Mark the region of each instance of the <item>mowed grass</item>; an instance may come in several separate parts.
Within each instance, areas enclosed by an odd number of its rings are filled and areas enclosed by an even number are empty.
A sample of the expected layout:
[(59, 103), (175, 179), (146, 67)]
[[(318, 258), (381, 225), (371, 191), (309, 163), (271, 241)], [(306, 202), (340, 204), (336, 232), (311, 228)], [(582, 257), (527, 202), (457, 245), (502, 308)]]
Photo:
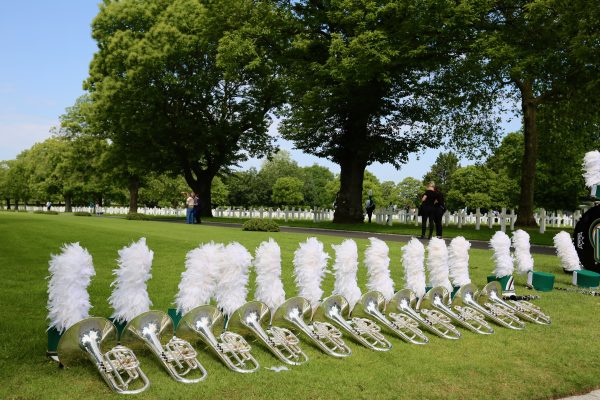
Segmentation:
[[(315, 228), (352, 231), (369, 232), (415, 236), (421, 236), (421, 224), (405, 224), (395, 223), (391, 226), (373, 223), (353, 224), (335, 224), (329, 221), (319, 222), (315, 222), (307, 220), (276, 220), (281, 226)], [(496, 231), (500, 230), (500, 225), (496, 224), (490, 229), (487, 225), (481, 224), (480, 229), (476, 230), (474, 225), (464, 225), (460, 228), (456, 225), (443, 226), (443, 236), (446, 238), (452, 238), (458, 236), (462, 236), (469, 240), (475, 240), (488, 241)], [(565, 227), (561, 228), (553, 227), (547, 227), (545, 233), (540, 233), (538, 228), (523, 228), (530, 234), (530, 242), (533, 244), (551, 246), (553, 245), (553, 236), (562, 230), (572, 232), (572, 228)], [(204, 220), (212, 222), (242, 223), (249, 218), (207, 218)], [(507, 231), (510, 235), (510, 225), (507, 225)], [(175, 219), (172, 216), (167, 219)]]
[[(564, 292), (540, 293), (541, 299), (534, 301), (554, 319), (551, 326), (528, 325), (521, 333), (496, 326), (496, 333), (490, 336), (477, 335), (463, 330), (463, 337), (457, 341), (443, 340), (430, 335), (430, 344), (423, 346), (408, 345), (390, 334), (386, 335), (395, 347), (387, 353), (371, 351), (347, 339), (354, 355), (346, 359), (335, 359), (325, 355), (303, 339), (301, 345), (311, 359), (307, 364), (277, 373), (263, 368), (255, 374), (239, 374), (229, 371), (198, 343), (199, 358), (210, 374), (206, 381), (193, 385), (180, 384), (172, 380), (148, 353), (138, 353), (142, 367), (151, 381), (150, 390), (135, 397), (146, 399), (261, 399), (438, 399), (530, 399), (553, 398), (584, 392), (600, 387), (598, 324), (600, 298)], [(297, 294), (292, 275), (292, 254), (299, 243), (308, 237), (304, 234), (244, 232), (238, 229), (172, 223), (14, 213), (0, 213), (0, 265), (2, 276), (0, 334), (0, 399), (23, 399), (120, 398), (109, 390), (91, 363), (60, 369), (45, 357), (47, 320), (46, 315), (48, 262), (51, 253), (58, 253), (63, 242), (80, 242), (93, 256), (96, 274), (89, 288), (94, 316), (110, 316), (111, 310), (107, 301), (118, 249), (143, 236), (154, 253), (153, 276), (147, 287), (155, 309), (165, 310), (172, 306), (187, 252), (201, 243), (239, 241), (252, 252), (264, 240), (273, 236), (281, 246), (283, 259), (283, 280), (288, 297)], [(474, 283), (481, 286), (493, 268), (490, 251), (472, 250), (471, 255), (471, 275)], [(562, 273), (556, 257), (535, 255), (536, 270), (556, 273), (557, 284), (567, 285), (570, 277)], [(389, 242), (392, 276), (398, 289), (403, 286), (400, 245)], [(253, 341), (253, 352), (262, 367), (277, 366), (281, 363)], [(365, 292), (366, 272), (361, 260), (368, 241), (357, 240), (361, 259), (358, 278), (361, 289)], [(341, 243), (342, 238), (319, 235), (331, 256), (335, 255), (329, 244)], [(332, 291), (334, 277), (328, 274), (322, 284), (327, 296)], [(524, 278), (517, 277), (517, 291), (522, 294), (532, 294), (524, 286)], [(252, 272), (249, 299), (253, 296), (254, 274)]]

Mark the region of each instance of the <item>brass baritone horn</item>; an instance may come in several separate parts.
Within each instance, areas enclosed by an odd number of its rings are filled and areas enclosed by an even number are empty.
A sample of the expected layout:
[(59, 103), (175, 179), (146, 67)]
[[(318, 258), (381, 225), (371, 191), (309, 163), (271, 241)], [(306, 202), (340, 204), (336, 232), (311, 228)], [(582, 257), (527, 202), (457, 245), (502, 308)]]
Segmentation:
[(233, 313), (228, 322), (228, 329), (237, 331), (242, 334), (251, 334), (264, 344), (272, 353), (276, 357), (283, 362), (292, 365), (299, 365), (308, 361), (308, 358), (299, 345), (299, 339), (288, 329), (275, 326), (271, 326), (266, 329), (263, 328), (263, 324), (271, 322), (271, 312), (269, 308), (265, 303), (258, 301), (252, 301), (245, 304)]
[(408, 316), (417, 322), (432, 333), (440, 337), (447, 339), (456, 340), (461, 337), (460, 332), (450, 323), (450, 319), (439, 311), (432, 309), (421, 308), (418, 304), (416, 310), (414, 307), (417, 302), (415, 293), (411, 290), (406, 288), (397, 292), (389, 303), (390, 311), (388, 315), (394, 322), (403, 316)]
[(349, 335), (356, 341), (368, 348), (377, 351), (386, 351), (391, 349), (392, 345), (383, 335), (379, 326), (374, 322), (366, 318), (352, 317), (350, 320), (350, 309), (348, 301), (342, 295), (332, 295), (321, 302), (313, 317), (319, 319), (324, 318), (329, 320)]
[(240, 334), (223, 330), (223, 315), (214, 305), (203, 305), (193, 309), (184, 315), (180, 321), (177, 330), (178, 335), (188, 340), (194, 340), (201, 339), (222, 361), (227, 367), (236, 372), (245, 373), (251, 373), (257, 371), (259, 367), (258, 363), (251, 353), (251, 347)]
[(319, 321), (311, 321), (310, 326), (305, 320), (305, 318), (311, 319), (312, 309), (310, 303), (307, 299), (298, 296), (286, 300), (276, 311), (273, 317), (273, 322), (280, 324), (287, 328), (297, 329), (305, 335), (317, 346), (328, 355), (339, 358), (350, 356), (352, 353), (351, 349), (347, 346), (342, 338), (341, 332), (334, 326), (328, 323)]
[[(139, 315), (127, 323), (121, 335), (121, 342), (133, 346), (143, 343), (157, 358), (172, 378), (181, 383), (198, 383), (206, 378), (207, 372), (197, 359), (197, 353), (190, 343), (173, 335), (173, 324), (171, 319), (166, 313), (156, 310), (150, 310)], [(167, 343), (163, 345), (163, 336), (170, 337)]]
[(496, 280), (487, 284), (482, 291), (489, 299), (509, 309), (517, 316), (526, 320), (527, 321), (543, 325), (547, 325), (551, 323), (550, 317), (543, 313), (540, 308), (531, 303), (526, 301), (504, 300), (502, 296), (502, 291), (501, 286)]
[(116, 330), (113, 324), (105, 318), (99, 317), (91, 317), (80, 321), (66, 330), (60, 339), (57, 350), (60, 363), (68, 366), (86, 356), (95, 366), (109, 387), (115, 392), (121, 394), (136, 394), (145, 391), (150, 385), (149, 380), (140, 368), (138, 359), (130, 349), (121, 345), (117, 345), (103, 354), (101, 349), (109, 342), (116, 342)]
[(471, 298), (480, 307), (472, 306), (484, 314), (494, 322), (509, 329), (520, 330), (525, 329), (525, 324), (516, 316), (511, 308), (506, 306), (503, 301), (496, 294), (501, 293), (500, 282), (494, 281), (487, 284), (480, 292), (472, 293), (466, 298)]
[(404, 341), (415, 344), (427, 344), (429, 340), (418, 327), (418, 323), (409, 317), (404, 315), (398, 315), (394, 321), (389, 320), (384, 313), (385, 307), (385, 298), (381, 292), (377, 291), (371, 291), (364, 294), (352, 311), (352, 315), (357, 316), (362, 316), (374, 319), (380, 323)]
[[(448, 306), (449, 302), (449, 294), (446, 288), (439, 286), (431, 289), (426, 293), (419, 303), (421, 309), (436, 309), (449, 318), (457, 324), (475, 333), (482, 334), (490, 334), (494, 333), (493, 328), (485, 321), (485, 317), (476, 310), (471, 307), (460, 306), (456, 307), (457, 313)], [(460, 290), (455, 297), (455, 301), (460, 299), (461, 294)]]

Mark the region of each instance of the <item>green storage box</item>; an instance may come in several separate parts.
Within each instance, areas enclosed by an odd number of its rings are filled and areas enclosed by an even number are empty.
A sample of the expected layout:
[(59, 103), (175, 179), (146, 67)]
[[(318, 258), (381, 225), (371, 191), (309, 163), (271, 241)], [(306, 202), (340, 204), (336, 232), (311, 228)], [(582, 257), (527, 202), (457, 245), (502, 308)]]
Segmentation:
[(59, 331), (54, 328), (49, 328), (47, 332), (48, 339), (47, 356), (52, 357), (56, 357), (57, 355), (57, 350), (58, 344), (62, 335)]
[(169, 308), (167, 313), (171, 318), (173, 322), (173, 328), (175, 332), (182, 317), (182, 316), (177, 310), (173, 308)]
[(512, 275), (500, 277), (496, 277), (495, 275), (488, 275), (487, 278), (487, 282), (489, 283), (493, 281), (497, 281), (500, 282), (502, 289), (503, 294), (510, 295), (515, 295), (514, 279)]
[(598, 288), (600, 285), (600, 274), (592, 271), (586, 270), (579, 270), (573, 272), (573, 282), (572, 280), (573, 285), (584, 288)]
[(532, 288), (538, 291), (547, 292), (553, 290), (553, 288), (555, 277), (554, 275), (546, 272), (530, 271), (528, 274), (528, 281), (527, 283), (528, 287)]

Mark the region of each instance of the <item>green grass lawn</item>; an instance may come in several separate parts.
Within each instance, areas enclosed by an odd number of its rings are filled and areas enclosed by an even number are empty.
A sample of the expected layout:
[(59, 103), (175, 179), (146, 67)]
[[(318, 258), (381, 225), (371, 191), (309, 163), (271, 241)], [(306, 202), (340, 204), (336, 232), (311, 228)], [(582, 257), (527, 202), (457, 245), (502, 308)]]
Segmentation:
[[(555, 291), (542, 294), (536, 303), (554, 319), (551, 326), (528, 325), (522, 333), (498, 327), (492, 336), (480, 336), (463, 330), (463, 338), (457, 341), (449, 341), (430, 336), (430, 344), (423, 346), (409, 345), (390, 335), (386, 335), (395, 347), (387, 353), (372, 352), (348, 340), (354, 355), (342, 360), (328, 357), (303, 340), (303, 348), (311, 359), (307, 364), (277, 373), (263, 368), (256, 374), (243, 375), (229, 371), (198, 344), (199, 358), (210, 374), (206, 381), (191, 386), (174, 382), (148, 353), (140, 353), (141, 366), (151, 381), (151, 389), (136, 398), (153, 399), (233, 398), (238, 399), (355, 399), (405, 398), (410, 399), (464, 399), (468, 398), (505, 399), (554, 398), (587, 391), (600, 387), (600, 366), (597, 316), (600, 309), (600, 298)], [(91, 314), (108, 317), (111, 311), (107, 301), (118, 249), (143, 236), (155, 254), (152, 275), (147, 288), (155, 308), (165, 310), (172, 306), (187, 252), (199, 244), (213, 240), (219, 242), (239, 241), (253, 252), (260, 242), (270, 237), (276, 238), (282, 249), (284, 285), (289, 298), (297, 293), (293, 283), (291, 259), (298, 243), (306, 239), (307, 234), (243, 232), (239, 229), (105, 218), (86, 218), (67, 215), (45, 215), (18, 213), (0, 213), (0, 266), (2, 274), (0, 342), (0, 399), (28, 399), (115, 398), (90, 363), (61, 370), (45, 357), (46, 343), (47, 266), (51, 253), (57, 253), (63, 243), (79, 241), (93, 255), (96, 272), (89, 289), (93, 307)], [(474, 283), (481, 286), (493, 268), (490, 251), (472, 250), (471, 255), (471, 274)], [(557, 284), (567, 285), (570, 277), (562, 273), (556, 257), (535, 255), (536, 270), (556, 273)], [(400, 245), (390, 242), (392, 276), (398, 289), (403, 286)], [(281, 365), (278, 361), (258, 345), (253, 345), (253, 351), (262, 367)], [(342, 242), (340, 237), (319, 236), (330, 254), (334, 254), (329, 244)], [(323, 284), (326, 295), (332, 291), (334, 276), (327, 275)], [(359, 270), (359, 286), (365, 291), (366, 271), (362, 264)], [(517, 291), (522, 294), (531, 293), (524, 288), (524, 278), (517, 277)], [(368, 241), (357, 240), (361, 258)]]
[[(331, 222), (316, 222), (303, 220), (299, 221), (297, 220), (293, 221), (275, 220), (282, 226), (316, 228), (368, 232), (372, 232), (394, 234), (417, 236), (421, 236), (421, 227), (413, 224), (402, 224), (396, 223), (392, 226), (382, 225), (373, 223), (353, 224), (335, 224)], [(475, 230), (475, 225), (464, 225), (461, 229), (455, 225), (443, 226), (443, 236), (447, 238), (462, 236), (469, 240), (475, 240), (488, 241), (500, 227), (497, 223), (491, 230), (487, 225), (482, 224), (479, 230)], [(553, 246), (553, 236), (562, 230), (572, 232), (573, 228), (557, 228), (547, 227), (545, 233), (541, 234), (538, 228), (528, 228), (524, 229), (530, 234), (530, 240), (532, 244)], [(249, 218), (205, 218), (206, 221), (217, 222), (242, 223)], [(511, 228), (507, 226), (507, 232)]]

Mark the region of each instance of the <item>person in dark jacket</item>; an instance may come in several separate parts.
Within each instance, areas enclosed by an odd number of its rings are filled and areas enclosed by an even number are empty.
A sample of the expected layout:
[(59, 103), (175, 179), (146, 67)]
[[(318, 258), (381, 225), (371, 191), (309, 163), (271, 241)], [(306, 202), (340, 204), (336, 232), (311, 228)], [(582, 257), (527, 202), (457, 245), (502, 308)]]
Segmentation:
[(196, 193), (194, 196), (194, 219), (196, 224), (201, 224), (201, 205), (199, 196)]
[(427, 223), (429, 220), (429, 234), (428, 238), (430, 239), (433, 233), (434, 219), (436, 215), (436, 207), (435, 205), (438, 200), (438, 193), (435, 189), (435, 182), (429, 182), (426, 188), (426, 191), (423, 195), (421, 199), (421, 205), (419, 209), (419, 213), (422, 217), (422, 233), (420, 238), (424, 239), (427, 227)]
[[(435, 188), (436, 195), (436, 200), (434, 206), (434, 222), (436, 229), (436, 236), (441, 239), (442, 236), (442, 218), (446, 210), (445, 200), (443, 195), (439, 189)], [(431, 238), (431, 232), (430, 235)]]

